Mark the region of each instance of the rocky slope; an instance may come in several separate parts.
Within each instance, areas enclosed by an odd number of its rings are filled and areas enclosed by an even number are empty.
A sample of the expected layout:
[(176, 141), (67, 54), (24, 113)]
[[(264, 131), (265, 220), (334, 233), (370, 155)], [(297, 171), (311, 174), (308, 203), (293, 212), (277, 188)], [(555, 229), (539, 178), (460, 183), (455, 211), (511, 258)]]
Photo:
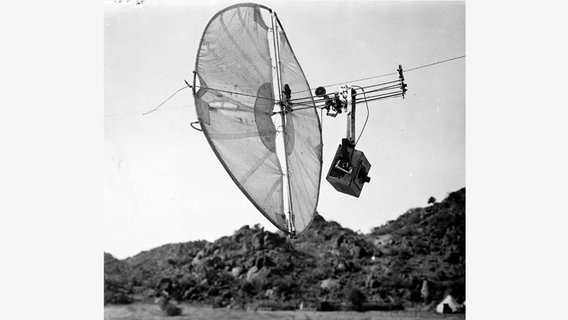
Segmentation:
[(327, 221), (318, 214), (310, 229), (296, 239), (290, 240), (281, 234), (265, 231), (258, 226), (244, 226), (234, 232), (213, 242), (201, 241), (165, 245), (120, 261), (105, 252), (105, 303), (125, 303), (167, 295), (178, 301), (208, 304), (218, 307), (283, 309), (314, 308), (322, 310), (341, 309), (398, 309), (411, 306), (430, 308), (447, 293), (451, 293), (460, 301), (465, 298), (465, 188), (452, 193), (440, 203), (433, 203), (427, 207), (411, 209), (395, 220), (376, 228), (369, 234), (357, 233), (333, 221)]

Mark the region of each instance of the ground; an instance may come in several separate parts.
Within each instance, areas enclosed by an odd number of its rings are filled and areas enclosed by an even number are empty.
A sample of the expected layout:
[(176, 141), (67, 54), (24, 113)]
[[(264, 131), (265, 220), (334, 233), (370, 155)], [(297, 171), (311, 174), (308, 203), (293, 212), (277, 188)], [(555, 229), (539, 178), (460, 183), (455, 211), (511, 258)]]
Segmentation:
[(388, 320), (432, 319), (461, 320), (465, 319), (465, 314), (444, 315), (436, 314), (432, 312), (416, 312), (412, 311), (392, 312), (371, 311), (362, 313), (356, 312), (328, 312), (306, 311), (253, 311), (235, 310), (223, 308), (216, 309), (207, 307), (203, 307), (186, 304), (180, 304), (183, 310), (182, 315), (174, 317), (168, 317), (161, 311), (157, 305), (148, 303), (136, 303), (129, 305), (115, 305), (105, 306), (104, 315), (104, 320), (150, 320), (161, 319), (190, 320), (240, 319), (255, 320), (266, 319), (321, 320), (325, 319), (336, 320), (379, 320), (383, 319)]

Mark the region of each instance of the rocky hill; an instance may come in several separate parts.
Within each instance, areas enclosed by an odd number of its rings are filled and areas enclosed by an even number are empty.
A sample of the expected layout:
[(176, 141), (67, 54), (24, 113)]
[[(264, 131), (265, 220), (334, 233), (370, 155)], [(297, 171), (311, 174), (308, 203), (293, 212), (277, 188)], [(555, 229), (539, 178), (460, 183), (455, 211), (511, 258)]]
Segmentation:
[(395, 220), (375, 228), (368, 234), (357, 233), (333, 221), (326, 221), (321, 215), (317, 215), (311, 227), (298, 238), (291, 240), (281, 234), (266, 231), (258, 226), (244, 226), (234, 232), (213, 242), (201, 241), (165, 245), (122, 260), (115, 259), (112, 255), (105, 253), (105, 303), (126, 303), (167, 295), (178, 301), (208, 304), (216, 307), (285, 309), (314, 308), (322, 310), (343, 309), (399, 309), (412, 306), (430, 308), (447, 293), (452, 293), (461, 302), (465, 297), (465, 188), (448, 195), (447, 199), (424, 208), (411, 209)]

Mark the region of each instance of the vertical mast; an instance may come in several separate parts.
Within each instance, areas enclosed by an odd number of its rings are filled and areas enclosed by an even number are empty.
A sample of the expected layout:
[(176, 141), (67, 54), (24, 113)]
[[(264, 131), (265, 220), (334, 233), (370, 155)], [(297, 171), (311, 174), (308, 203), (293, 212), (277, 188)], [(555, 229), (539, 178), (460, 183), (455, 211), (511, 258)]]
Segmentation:
[(289, 232), (291, 237), (295, 237), (295, 221), (293, 211), (291, 191), (289, 176), (289, 169), (286, 145), (286, 138), (287, 134), (286, 125), (286, 115), (288, 106), (284, 104), (282, 95), (283, 89), (281, 75), (281, 66), (279, 46), (279, 33), (277, 29), (277, 23), (275, 23), (275, 18), (276, 14), (273, 10), (271, 13), (271, 20), (273, 33), (274, 51), (276, 66), (276, 70), (280, 107), (280, 111), (282, 127), (282, 132), (284, 151), (283, 155), (285, 160), (284, 180), (287, 185), (287, 193), (284, 189), (284, 194), (288, 201), (288, 210)]
[(355, 126), (355, 113), (356, 109), (355, 96), (350, 85), (344, 87), (346, 95), (347, 118), (347, 123), (346, 136), (350, 143), (354, 145), (356, 141)]

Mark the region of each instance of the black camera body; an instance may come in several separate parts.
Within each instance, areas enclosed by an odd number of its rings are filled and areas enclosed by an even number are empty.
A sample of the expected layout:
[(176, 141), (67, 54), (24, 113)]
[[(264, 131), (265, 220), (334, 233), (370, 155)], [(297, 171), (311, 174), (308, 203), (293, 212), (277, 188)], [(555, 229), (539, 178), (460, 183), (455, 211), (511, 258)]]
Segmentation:
[(370, 182), (370, 178), (368, 175), (371, 165), (365, 156), (363, 152), (355, 149), (348, 139), (343, 139), (337, 150), (327, 175), (326, 180), (338, 191), (355, 197), (359, 197), (365, 182)]

